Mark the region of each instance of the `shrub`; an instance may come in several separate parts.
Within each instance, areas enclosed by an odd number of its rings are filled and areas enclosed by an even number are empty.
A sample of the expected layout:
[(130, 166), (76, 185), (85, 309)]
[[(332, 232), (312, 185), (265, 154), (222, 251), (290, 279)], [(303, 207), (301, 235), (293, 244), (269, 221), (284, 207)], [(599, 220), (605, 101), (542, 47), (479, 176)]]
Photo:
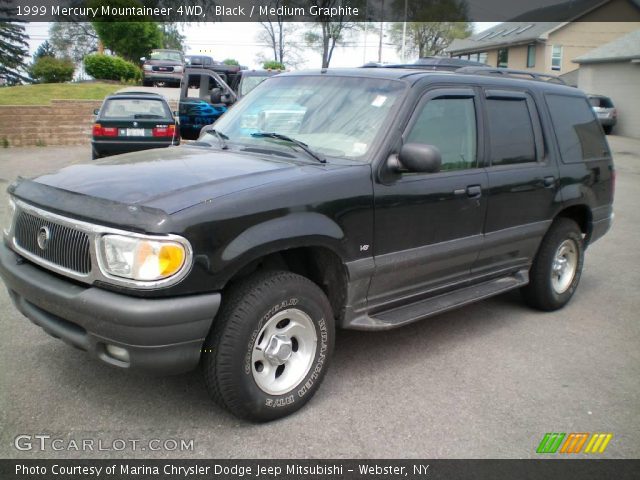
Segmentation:
[(75, 67), (72, 61), (68, 59), (60, 59), (49, 56), (41, 56), (32, 65), (30, 69), (30, 74), (33, 79), (41, 83), (62, 83), (72, 80), (75, 69)]
[(120, 57), (101, 54), (94, 54), (84, 57), (84, 63), (86, 72), (96, 79), (103, 80), (113, 80), (125, 82), (135, 81), (136, 82), (141, 79), (141, 71), (139, 67), (132, 63), (125, 60)]
[(265, 61), (263, 64), (263, 69), (268, 70), (285, 70), (285, 66), (281, 63), (276, 61)]
[(230, 58), (223, 60), (222, 64), (234, 66), (238, 66), (240, 65), (238, 61), (234, 59)]

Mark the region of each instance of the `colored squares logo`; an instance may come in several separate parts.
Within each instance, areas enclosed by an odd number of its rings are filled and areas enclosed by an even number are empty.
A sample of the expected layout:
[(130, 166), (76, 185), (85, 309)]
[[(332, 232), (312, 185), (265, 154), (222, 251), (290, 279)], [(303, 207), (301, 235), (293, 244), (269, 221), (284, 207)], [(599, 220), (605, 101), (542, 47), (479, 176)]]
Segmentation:
[(585, 453), (592, 454), (604, 453), (608, 445), (613, 437), (613, 433), (596, 433), (592, 434), (588, 433), (546, 433), (538, 447), (535, 453), (544, 454), (552, 454), (556, 453), (569, 454)]

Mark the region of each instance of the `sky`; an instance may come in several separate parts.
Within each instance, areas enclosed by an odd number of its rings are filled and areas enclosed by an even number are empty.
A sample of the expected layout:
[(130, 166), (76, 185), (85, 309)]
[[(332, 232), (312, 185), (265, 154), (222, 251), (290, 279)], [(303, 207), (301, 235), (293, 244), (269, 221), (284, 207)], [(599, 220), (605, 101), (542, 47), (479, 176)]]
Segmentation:
[[(181, 27), (182, 32), (186, 37), (186, 54), (206, 53), (217, 60), (233, 58), (250, 68), (261, 68), (260, 55), (270, 59), (270, 52), (266, 45), (258, 40), (258, 34), (262, 28), (260, 24), (255, 22), (240, 23), (236, 22), (186, 24)], [(361, 32), (352, 36), (345, 46), (337, 47), (332, 58), (331, 67), (354, 67), (370, 61), (377, 61), (379, 38), (377, 31)], [(297, 68), (316, 68), (321, 66), (321, 52), (305, 46), (301, 34), (293, 39), (301, 48), (301, 61)], [(30, 54), (34, 53), (38, 46), (48, 38), (49, 23), (30, 23), (26, 26), (29, 37)], [(390, 43), (389, 37), (384, 37), (383, 42), (382, 59), (384, 62), (399, 63), (401, 59), (396, 47)], [(474, 31), (478, 32), (497, 24), (496, 22), (475, 22)], [(299, 33), (306, 30), (312, 25), (299, 22)], [(407, 57), (406, 62), (411, 63), (416, 59)]]

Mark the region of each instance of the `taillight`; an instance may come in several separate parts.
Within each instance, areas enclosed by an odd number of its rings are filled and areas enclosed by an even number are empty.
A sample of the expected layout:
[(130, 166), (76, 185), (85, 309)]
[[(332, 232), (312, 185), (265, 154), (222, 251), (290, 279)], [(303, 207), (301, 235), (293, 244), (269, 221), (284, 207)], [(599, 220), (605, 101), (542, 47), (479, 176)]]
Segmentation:
[(152, 136), (155, 137), (174, 137), (175, 133), (175, 125), (171, 124), (172, 125), (160, 126), (156, 126), (152, 131)]
[(617, 118), (617, 109), (614, 108), (612, 112), (612, 116), (613, 118)]
[(118, 136), (118, 128), (114, 127), (104, 127), (100, 124), (97, 123), (93, 125), (92, 133), (94, 137), (114, 137)]

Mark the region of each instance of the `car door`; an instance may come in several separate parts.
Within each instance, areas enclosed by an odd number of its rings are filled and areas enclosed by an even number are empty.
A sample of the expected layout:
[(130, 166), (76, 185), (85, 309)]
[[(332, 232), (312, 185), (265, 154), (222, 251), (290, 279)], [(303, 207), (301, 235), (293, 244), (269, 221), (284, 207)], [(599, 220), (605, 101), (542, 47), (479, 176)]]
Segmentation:
[(369, 305), (373, 307), (404, 297), (420, 294), (432, 289), (467, 277), (480, 249), (485, 213), (487, 204), (484, 192), (488, 184), (481, 157), (483, 141), (478, 132), (480, 124), (478, 113), (476, 91), (471, 88), (435, 88), (426, 92), (418, 103), (402, 136), (403, 143), (419, 143), (433, 145), (439, 149), (442, 157), (442, 166), (438, 173), (400, 173), (388, 180), (374, 183), (375, 209), (374, 255), (375, 272), (371, 281), (368, 298)]
[(559, 171), (551, 151), (546, 147), (538, 108), (532, 93), (525, 90), (488, 88), (482, 93), (487, 131), (486, 156), (489, 161), (487, 168), (489, 184), (486, 196), (488, 202), (484, 244), (472, 273), (477, 274), (526, 268), (533, 257), (542, 238), (551, 223), (559, 188)]

